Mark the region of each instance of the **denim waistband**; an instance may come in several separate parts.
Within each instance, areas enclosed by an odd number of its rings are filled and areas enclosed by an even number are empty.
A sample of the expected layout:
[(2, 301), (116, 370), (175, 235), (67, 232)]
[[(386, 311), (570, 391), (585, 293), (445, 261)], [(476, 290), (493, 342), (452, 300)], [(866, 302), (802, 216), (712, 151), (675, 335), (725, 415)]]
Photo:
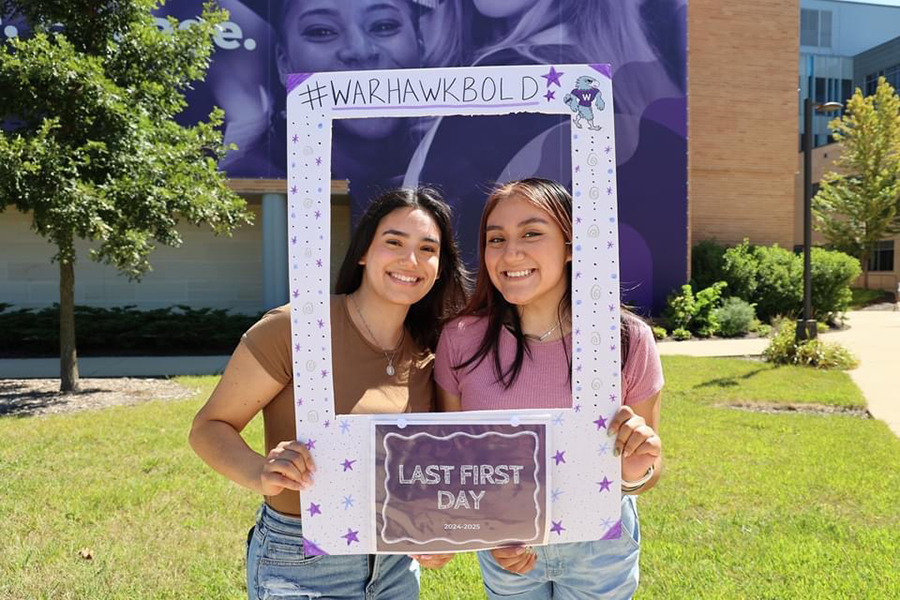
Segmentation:
[(267, 529), (281, 533), (302, 536), (302, 518), (299, 516), (284, 514), (272, 508), (267, 504), (263, 503), (257, 513), (257, 523), (262, 525)]

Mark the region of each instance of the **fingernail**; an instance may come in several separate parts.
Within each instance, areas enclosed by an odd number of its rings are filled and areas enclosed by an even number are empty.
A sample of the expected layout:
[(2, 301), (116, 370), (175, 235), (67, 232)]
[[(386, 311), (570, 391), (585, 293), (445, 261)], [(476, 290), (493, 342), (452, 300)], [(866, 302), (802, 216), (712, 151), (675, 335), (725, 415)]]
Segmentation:
[(607, 430), (607, 435), (612, 438), (613, 436), (614, 438), (617, 434), (617, 431), (611, 428)]
[(616, 447), (613, 453), (614, 457), (618, 457), (621, 453), (621, 451), (619, 447)]

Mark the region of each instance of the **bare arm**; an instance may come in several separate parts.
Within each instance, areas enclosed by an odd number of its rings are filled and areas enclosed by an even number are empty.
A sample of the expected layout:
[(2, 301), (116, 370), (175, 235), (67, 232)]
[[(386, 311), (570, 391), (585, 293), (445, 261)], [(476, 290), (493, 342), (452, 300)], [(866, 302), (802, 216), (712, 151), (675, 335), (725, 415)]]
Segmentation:
[(286, 488), (300, 490), (312, 483), (309, 472), (314, 472), (315, 467), (307, 450), (303, 445), (293, 441), (283, 442), (265, 457), (250, 448), (240, 434), (249, 421), (285, 387), (265, 371), (242, 342), (234, 352), (220, 380), (207, 402), (195, 416), (189, 438), (191, 447), (212, 468), (242, 486), (261, 494), (274, 495)]
[(460, 397), (449, 393), (438, 385), (436, 385), (437, 391), (437, 400), (438, 402), (437, 407), (439, 412), (450, 412), (461, 411), (461, 401)]

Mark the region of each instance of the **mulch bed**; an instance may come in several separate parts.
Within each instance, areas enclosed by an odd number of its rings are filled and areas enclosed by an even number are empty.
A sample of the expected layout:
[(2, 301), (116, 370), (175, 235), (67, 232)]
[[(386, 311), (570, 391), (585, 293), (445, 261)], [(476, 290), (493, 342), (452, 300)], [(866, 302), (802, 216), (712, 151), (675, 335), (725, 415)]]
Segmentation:
[(132, 405), (151, 400), (176, 400), (191, 396), (196, 391), (168, 379), (123, 377), (119, 378), (84, 378), (80, 380), (81, 392), (65, 394), (60, 393), (60, 379), (0, 379), (0, 417), (11, 416), (19, 417), (69, 413), (84, 410), (92, 410), (120, 405)]

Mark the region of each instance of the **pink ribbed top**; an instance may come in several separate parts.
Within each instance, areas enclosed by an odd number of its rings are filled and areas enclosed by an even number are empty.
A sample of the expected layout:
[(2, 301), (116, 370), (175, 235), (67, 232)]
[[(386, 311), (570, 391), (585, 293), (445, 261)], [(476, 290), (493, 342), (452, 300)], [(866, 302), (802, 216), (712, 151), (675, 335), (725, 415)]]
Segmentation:
[[(480, 410), (546, 408), (570, 408), (572, 404), (571, 390), (567, 378), (567, 353), (571, 358), (571, 336), (556, 341), (530, 344), (531, 357), (525, 356), (522, 369), (513, 386), (506, 390), (496, 380), (492, 357), (488, 356), (474, 368), (452, 369), (453, 365), (458, 365), (472, 356), (479, 346), (487, 324), (487, 318), (462, 317), (447, 324), (442, 333), (436, 353), (434, 372), (436, 382), (445, 391), (461, 398), (462, 410)], [(664, 380), (660, 359), (651, 330), (645, 323), (635, 318), (629, 318), (630, 330), (630, 342), (629, 353), (621, 374), (621, 387), (624, 391), (624, 404), (633, 405), (653, 396), (663, 388)], [(515, 356), (515, 337), (504, 328), (501, 333), (500, 348), (501, 364), (510, 365)]]

